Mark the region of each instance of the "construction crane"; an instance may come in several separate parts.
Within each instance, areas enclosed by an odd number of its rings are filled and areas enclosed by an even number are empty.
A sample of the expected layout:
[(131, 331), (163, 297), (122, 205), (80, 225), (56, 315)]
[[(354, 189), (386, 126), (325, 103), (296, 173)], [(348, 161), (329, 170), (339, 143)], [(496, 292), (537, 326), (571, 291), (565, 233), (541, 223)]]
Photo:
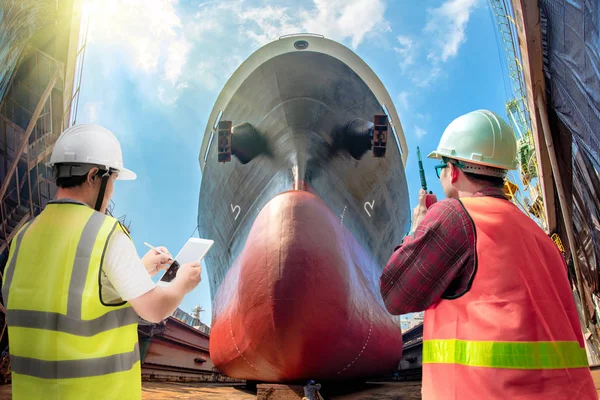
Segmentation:
[[(506, 114), (517, 136), (518, 177), (513, 171), (508, 174), (504, 189), (509, 199), (535, 220), (542, 229), (547, 230), (547, 222), (545, 218), (544, 205), (539, 179), (539, 172), (531, 129), (530, 111), (527, 102), (523, 71), (518, 43), (516, 25), (512, 13), (512, 8), (508, 0), (490, 0), (490, 5), (497, 24), (500, 41), (506, 58), (512, 97), (506, 103)], [(562, 243), (557, 242), (557, 246), (561, 249)]]

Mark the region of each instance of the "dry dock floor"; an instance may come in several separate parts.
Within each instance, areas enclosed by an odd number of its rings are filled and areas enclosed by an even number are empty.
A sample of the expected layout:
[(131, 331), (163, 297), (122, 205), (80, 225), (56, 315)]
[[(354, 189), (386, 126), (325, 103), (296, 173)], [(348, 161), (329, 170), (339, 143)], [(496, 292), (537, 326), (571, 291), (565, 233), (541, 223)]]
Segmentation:
[[(162, 383), (144, 383), (143, 396), (143, 400), (183, 399), (222, 400), (222, 399), (233, 400), (256, 400), (256, 391), (247, 391), (243, 385), (238, 386), (234, 386), (223, 384), (202, 384)], [(339, 393), (332, 396), (328, 396), (324, 393), (325, 399), (340, 400), (373, 400), (377, 399), (386, 400), (416, 400), (421, 398), (420, 393), (420, 382), (387, 382), (385, 383), (367, 383), (360, 389), (351, 393)]]
[[(243, 385), (219, 384), (200, 384), (157, 382), (143, 382), (143, 400), (191, 399), (206, 400), (256, 400), (256, 392), (247, 391)], [(327, 396), (326, 399), (339, 400), (413, 400), (420, 399), (420, 382), (388, 382), (366, 384), (361, 390), (345, 394), (341, 393), (333, 396)], [(0, 400), (11, 399), (10, 385), (0, 385)], [(592, 372), (597, 391), (600, 396), (600, 369)]]

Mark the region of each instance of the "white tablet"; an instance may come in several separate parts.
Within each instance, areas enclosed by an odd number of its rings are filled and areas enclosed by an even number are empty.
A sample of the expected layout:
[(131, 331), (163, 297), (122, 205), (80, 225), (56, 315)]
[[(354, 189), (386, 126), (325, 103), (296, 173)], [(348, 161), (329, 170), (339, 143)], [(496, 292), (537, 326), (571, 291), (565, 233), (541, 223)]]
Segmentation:
[(214, 241), (212, 240), (197, 238), (190, 238), (188, 241), (180, 251), (175, 258), (180, 265), (190, 262), (200, 262), (205, 256), (214, 243)]
[(181, 265), (191, 262), (200, 262), (204, 257), (215, 242), (212, 240), (196, 238), (190, 238), (177, 255), (170, 268), (166, 272), (160, 280), (161, 285), (170, 282), (175, 278), (177, 271)]

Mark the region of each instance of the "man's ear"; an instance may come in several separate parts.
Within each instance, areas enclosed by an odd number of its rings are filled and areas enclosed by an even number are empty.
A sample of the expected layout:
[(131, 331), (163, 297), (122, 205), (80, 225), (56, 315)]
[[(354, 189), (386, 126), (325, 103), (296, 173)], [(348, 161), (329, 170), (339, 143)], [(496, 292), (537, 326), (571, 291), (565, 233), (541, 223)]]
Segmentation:
[(94, 167), (88, 172), (87, 179), (87, 183), (91, 186), (93, 186), (95, 183), (97, 178), (98, 178), (97, 174), (99, 170), (98, 168)]
[(450, 164), (451, 172), (451, 183), (454, 184), (457, 180), (460, 172), (458, 166), (457, 168), (454, 164)]

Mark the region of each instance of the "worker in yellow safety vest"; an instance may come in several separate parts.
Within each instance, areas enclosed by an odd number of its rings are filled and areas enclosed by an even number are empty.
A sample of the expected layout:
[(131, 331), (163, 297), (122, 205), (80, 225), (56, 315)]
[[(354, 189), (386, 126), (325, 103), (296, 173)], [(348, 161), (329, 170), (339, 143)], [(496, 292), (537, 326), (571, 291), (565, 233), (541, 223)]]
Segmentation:
[(395, 250), (380, 279), (380, 290), (388, 311), (396, 315), (425, 310), (423, 329), (423, 372), (422, 395), (424, 400), (439, 400), (561, 399), (582, 400), (598, 399), (588, 364), (581, 327), (564, 259), (555, 244), (536, 223), (505, 197), (503, 187), (507, 171), (516, 168), (517, 143), (513, 130), (501, 117), (487, 110), (478, 110), (461, 116), (450, 123), (444, 132), (437, 148), (428, 157), (442, 160), (435, 168), (447, 199), (433, 204), (427, 209), (425, 192), (421, 190), (411, 232)]
[(196, 263), (183, 264), (169, 285), (157, 286), (150, 277), (169, 266), (171, 257), (167, 249), (151, 250), (140, 260), (126, 229), (114, 218), (105, 213), (112, 195), (115, 180), (133, 180), (137, 176), (123, 166), (121, 146), (113, 133), (99, 125), (75, 125), (63, 132), (54, 147), (50, 162), (58, 188), (57, 195), (36, 218), (19, 230), (11, 244), (7, 266), (3, 277), (2, 294), (6, 308), (11, 362), (13, 399), (83, 400), (88, 399), (141, 399), (141, 374), (137, 330), (138, 316), (155, 324), (168, 317), (177, 307), (185, 295), (194, 289), (200, 281), (200, 264)]

